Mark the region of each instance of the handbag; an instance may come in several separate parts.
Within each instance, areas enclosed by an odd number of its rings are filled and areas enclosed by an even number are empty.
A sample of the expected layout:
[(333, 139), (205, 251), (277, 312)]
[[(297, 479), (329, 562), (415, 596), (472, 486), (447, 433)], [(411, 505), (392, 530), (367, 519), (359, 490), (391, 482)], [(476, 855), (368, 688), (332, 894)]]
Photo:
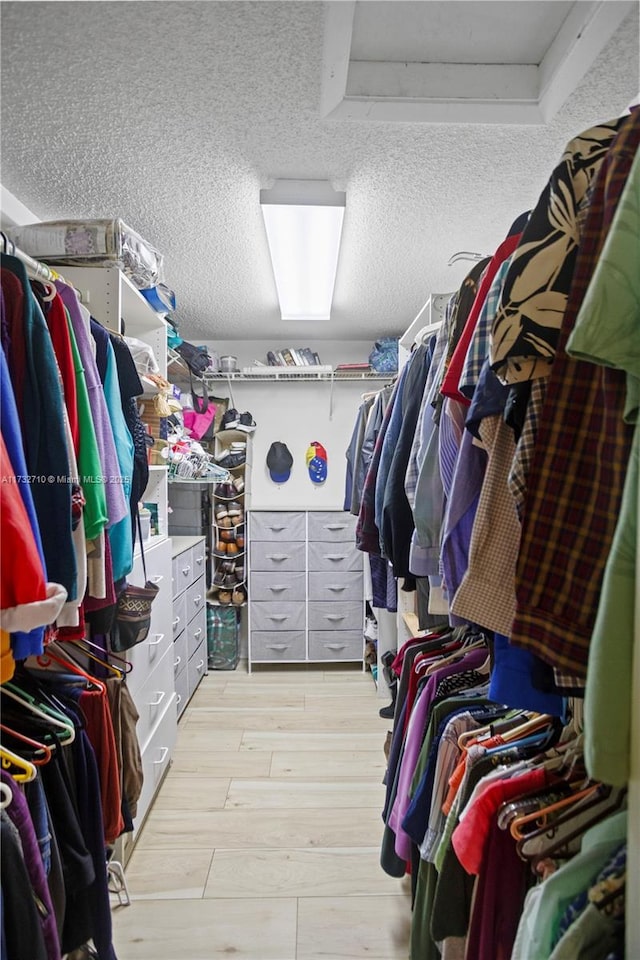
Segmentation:
[(188, 430), (192, 438), (198, 440), (204, 439), (206, 434), (212, 437), (211, 428), (215, 418), (216, 408), (214, 404), (210, 402), (208, 395), (205, 389), (203, 396), (198, 395), (195, 390), (191, 374), (190, 372), (191, 390), (191, 395), (193, 406), (193, 410), (184, 409), (183, 414), (183, 421), (185, 429)]
[(176, 351), (181, 357), (187, 365), (191, 373), (200, 376), (211, 366), (211, 359), (205, 347), (198, 347), (184, 340), (176, 347)]
[(148, 580), (146, 567), (140, 517), (136, 506), (137, 529), (140, 543), (142, 564), (145, 582), (144, 586), (140, 587), (127, 583), (118, 597), (115, 621), (111, 633), (111, 641), (110, 645), (113, 652), (125, 651), (147, 639), (150, 628), (152, 603), (159, 591), (159, 587), (154, 583)]

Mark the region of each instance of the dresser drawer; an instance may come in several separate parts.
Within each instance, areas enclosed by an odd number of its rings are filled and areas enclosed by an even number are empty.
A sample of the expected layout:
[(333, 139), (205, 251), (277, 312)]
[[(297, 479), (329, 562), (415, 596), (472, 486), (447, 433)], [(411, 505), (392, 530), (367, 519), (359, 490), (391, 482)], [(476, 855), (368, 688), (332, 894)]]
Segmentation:
[(137, 727), (137, 732), (140, 745), (143, 751), (152, 734), (154, 728), (161, 718), (174, 691), (174, 668), (173, 643), (167, 651), (135, 697), (135, 703), (140, 717)]
[(250, 514), (250, 535), (252, 540), (257, 541), (263, 540), (268, 542), (279, 541), (304, 541), (306, 537), (306, 529), (305, 514), (296, 512), (274, 512), (258, 512)]
[(341, 572), (336, 574), (325, 572), (310, 572), (309, 577), (309, 600), (314, 601), (363, 601), (363, 577), (361, 573), (355, 572)]
[(251, 602), (251, 625), (253, 630), (287, 631), (296, 630), (304, 630), (306, 625), (305, 604), (300, 602), (273, 601), (275, 602)]
[(178, 676), (175, 681), (176, 703), (177, 717), (181, 717), (189, 702), (189, 681), (187, 665), (185, 663), (185, 668)]
[(188, 695), (190, 700), (201, 680), (207, 671), (207, 648), (205, 639), (200, 645), (189, 660), (187, 669), (188, 681)]
[(321, 512), (310, 512), (308, 516), (309, 541), (342, 542), (355, 543), (355, 530), (357, 518), (350, 514), (342, 512)]
[(186, 592), (186, 616), (187, 624), (189, 624), (196, 614), (205, 609), (206, 599), (206, 589), (204, 575), (189, 587)]
[(187, 631), (183, 630), (173, 644), (173, 654), (174, 680), (186, 669), (188, 658), (188, 638)]
[(170, 762), (176, 739), (176, 716), (175, 695), (172, 695), (156, 728), (142, 753), (142, 762), (144, 779), (142, 791), (138, 803), (137, 814), (133, 824), (138, 831), (154, 798)]
[(193, 580), (197, 580), (206, 573), (206, 545), (204, 539), (200, 542), (193, 546), (192, 551), (193, 575)]
[(351, 630), (339, 631), (332, 633), (313, 631), (309, 632), (309, 661), (336, 660), (345, 660), (354, 661), (362, 660), (363, 654), (363, 638), (362, 631)]
[(187, 639), (187, 660), (191, 659), (195, 651), (206, 638), (206, 633), (207, 629), (206, 622), (206, 609), (202, 608), (188, 624), (186, 629)]
[(309, 630), (347, 630), (363, 628), (363, 603), (356, 601), (345, 601), (325, 602), (311, 601), (308, 605)]
[(306, 601), (306, 573), (289, 573), (284, 576), (280, 576), (276, 573), (258, 572), (251, 572), (249, 594), (252, 599), (258, 601)]
[(309, 571), (361, 571), (363, 566), (363, 554), (350, 544), (340, 543), (335, 544), (314, 542), (309, 544)]
[(284, 542), (272, 543), (260, 541), (250, 543), (250, 565), (252, 571), (289, 572), (301, 572), (305, 570), (306, 543), (302, 542)]
[(181, 593), (184, 589), (191, 585), (194, 579), (193, 549), (189, 548), (174, 558), (176, 564), (175, 571), (176, 582), (174, 595)]
[(252, 661), (304, 661), (306, 657), (305, 631), (280, 632), (276, 631), (252, 631), (250, 640)]
[(175, 639), (187, 626), (186, 594), (186, 590), (176, 598), (173, 603), (172, 630), (172, 634)]

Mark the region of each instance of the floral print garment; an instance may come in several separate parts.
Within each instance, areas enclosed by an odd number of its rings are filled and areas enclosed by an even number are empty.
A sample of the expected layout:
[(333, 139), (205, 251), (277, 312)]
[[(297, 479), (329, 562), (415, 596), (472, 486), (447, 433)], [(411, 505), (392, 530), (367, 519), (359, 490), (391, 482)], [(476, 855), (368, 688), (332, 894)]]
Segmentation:
[(582, 209), (588, 202), (589, 190), (623, 118), (616, 119), (591, 128), (570, 141), (532, 213), (513, 257), (506, 277), (491, 336), (490, 349), (491, 364), (500, 380), (508, 384), (547, 376), (550, 371), (572, 280), (579, 240), (579, 220)]

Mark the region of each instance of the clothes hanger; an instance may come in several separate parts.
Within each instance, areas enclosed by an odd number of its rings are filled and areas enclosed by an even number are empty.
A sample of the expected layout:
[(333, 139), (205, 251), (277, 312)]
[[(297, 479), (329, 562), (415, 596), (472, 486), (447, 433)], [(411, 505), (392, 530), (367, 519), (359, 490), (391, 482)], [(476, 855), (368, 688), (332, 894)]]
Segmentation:
[(37, 753), (42, 753), (45, 755), (37, 758), (35, 756), (31, 758), (31, 762), (36, 766), (40, 766), (46, 764), (51, 759), (52, 753), (52, 749), (47, 745), (13, 729), (0, 722), (0, 729), (12, 737), (35, 748)]
[[(129, 674), (133, 669), (133, 663), (127, 659), (109, 650), (106, 655), (109, 662), (114, 661), (118, 664), (123, 664), (117, 667), (123, 674)], [(97, 644), (85, 637), (82, 641), (72, 641), (82, 649), (87, 648), (91, 648), (101, 654), (105, 654), (104, 649)]]
[(71, 645), (94, 662), (98, 663), (104, 668), (121, 680), (125, 677), (125, 670), (108, 662), (104, 659), (99, 657), (94, 653), (86, 648), (78, 641), (69, 641), (65, 643), (65, 653), (71, 660), (79, 666), (82, 666), (74, 658), (69, 648)]
[(2, 696), (6, 696), (15, 701), (28, 711), (42, 719), (52, 726), (65, 732), (64, 742), (72, 743), (75, 738), (75, 728), (70, 720), (49, 705), (43, 703), (38, 707), (36, 699), (16, 686), (13, 681), (9, 681), (1, 686)]
[[(14, 779), (19, 782), (29, 782), (35, 779), (37, 775), (37, 771), (36, 766), (13, 752), (4, 746), (0, 746), (0, 760), (3, 769), (7, 770)], [(22, 772), (16, 773), (9, 770), (12, 766), (17, 768)]]
[(72, 660), (59, 656), (50, 650), (55, 641), (47, 645), (44, 653), (36, 658), (39, 665), (48, 669), (52, 662), (56, 663), (72, 673), (85, 679), (88, 683), (96, 688), (101, 694), (106, 695), (106, 686), (102, 681), (94, 677), (85, 671)]
[(441, 668), (454, 663), (458, 660), (464, 657), (467, 653), (480, 648), (486, 648), (486, 642), (484, 639), (465, 644), (463, 644), (460, 648), (449, 655), (438, 660), (428, 665), (425, 670), (425, 673), (428, 677)]
[(0, 782), (0, 810), (6, 809), (10, 804), (13, 800), (13, 795), (9, 785), (3, 782)]
[[(576, 801), (575, 806), (554, 821), (527, 834), (525, 838), (516, 845), (521, 858), (531, 859), (533, 869), (542, 860), (552, 856), (564, 849), (568, 849), (572, 842), (579, 839), (589, 828), (621, 809), (627, 794), (626, 788), (613, 789), (601, 783), (599, 791), (584, 801)], [(545, 838), (551, 842), (546, 845), (540, 841)]]
[(508, 714), (500, 721), (490, 723), (480, 728), (462, 733), (458, 738), (458, 747), (463, 750), (466, 744), (472, 740), (478, 740), (483, 737), (490, 736), (502, 735), (502, 725), (507, 724), (504, 730), (508, 730), (518, 725), (525, 719), (529, 719), (531, 714), (517, 710)]
[(464, 260), (474, 262), (480, 262), (483, 260), (488, 258), (488, 255), (476, 252), (460, 251), (453, 254), (449, 259), (447, 265), (450, 266), (459, 261), (463, 261)]
[[(581, 789), (579, 788), (569, 796), (554, 802), (534, 812), (513, 819), (510, 824), (510, 831), (515, 840), (523, 840), (529, 835), (521, 831), (522, 827), (528, 823), (534, 821), (543, 821), (542, 826), (544, 825), (544, 820), (551, 814), (572, 806), (580, 799), (594, 795), (604, 786), (600, 783), (593, 783)], [(546, 828), (549, 829), (548, 823)]]

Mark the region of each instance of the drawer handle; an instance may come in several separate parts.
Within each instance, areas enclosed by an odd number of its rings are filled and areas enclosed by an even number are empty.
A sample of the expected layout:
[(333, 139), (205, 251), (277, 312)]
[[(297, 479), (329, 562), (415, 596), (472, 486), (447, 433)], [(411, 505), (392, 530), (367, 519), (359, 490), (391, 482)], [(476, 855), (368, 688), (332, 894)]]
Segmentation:
[(182, 571), (183, 575), (187, 576), (190, 572), (191, 570), (191, 566), (187, 566), (183, 568), (182, 567)]
[(327, 589), (332, 591), (335, 592), (341, 592), (345, 590), (346, 589), (346, 585), (335, 584), (333, 585), (327, 585)]
[(177, 657), (174, 661), (174, 669), (178, 667), (181, 662), (181, 658), (182, 657), (178, 656)]
[(324, 554), (324, 558), (328, 560), (337, 561), (346, 559), (346, 555), (342, 554)]
[(156, 699), (152, 701), (147, 704), (151, 707), (155, 707), (159, 706), (164, 699), (166, 695), (166, 691), (159, 691), (156, 696)]
[(327, 614), (326, 616), (325, 614), (325, 619), (337, 622), (345, 619), (346, 615), (331, 614)]
[(289, 559), (289, 555), (283, 554), (274, 554), (272, 555), (267, 555), (267, 559), (272, 560), (276, 562), (280, 562)]
[(169, 753), (169, 748), (165, 746), (161, 748), (161, 758), (152, 762), (156, 765), (160, 765), (164, 763)]
[(346, 645), (345, 644), (333, 643), (328, 643), (324, 645), (329, 649), (338, 651), (341, 650), (345, 649)]
[(149, 646), (155, 646), (160, 644), (164, 638), (165, 634), (163, 633), (156, 633), (152, 635), (157, 639), (149, 640)]
[(182, 696), (179, 694), (177, 694), (176, 697), (176, 705), (179, 706), (182, 700)]
[(287, 585), (273, 585), (275, 586), (270, 586), (269, 589), (273, 592), (283, 592), (287, 590), (288, 589)]
[(288, 649), (288, 644), (281, 644), (273, 643), (271, 644), (267, 644), (268, 648), (277, 651), (283, 651)]
[(270, 525), (269, 528), (270, 529), (274, 532), (281, 532), (286, 529), (284, 525)]
[(173, 626), (174, 630), (181, 621), (181, 619), (179, 616), (173, 619)]
[(196, 563), (201, 566), (204, 560), (204, 557), (201, 556), (196, 558)]
[(283, 622), (288, 619), (289, 619), (289, 615), (282, 614), (274, 615), (276, 614), (272, 615), (268, 615), (268, 619), (270, 619), (277, 622)]
[(325, 528), (330, 531), (338, 531), (346, 529), (346, 524), (327, 524)]
[(164, 575), (155, 575), (150, 578), (152, 583), (157, 584), (159, 583), (164, 579)]
[(202, 628), (198, 628), (195, 632), (194, 630), (194, 638), (200, 636), (201, 633), (202, 635)]
[(197, 595), (192, 598), (194, 604), (197, 605), (201, 603), (202, 599), (202, 595)]
[(200, 661), (196, 667), (197, 672), (201, 672), (204, 666), (204, 660), (200, 660)]

